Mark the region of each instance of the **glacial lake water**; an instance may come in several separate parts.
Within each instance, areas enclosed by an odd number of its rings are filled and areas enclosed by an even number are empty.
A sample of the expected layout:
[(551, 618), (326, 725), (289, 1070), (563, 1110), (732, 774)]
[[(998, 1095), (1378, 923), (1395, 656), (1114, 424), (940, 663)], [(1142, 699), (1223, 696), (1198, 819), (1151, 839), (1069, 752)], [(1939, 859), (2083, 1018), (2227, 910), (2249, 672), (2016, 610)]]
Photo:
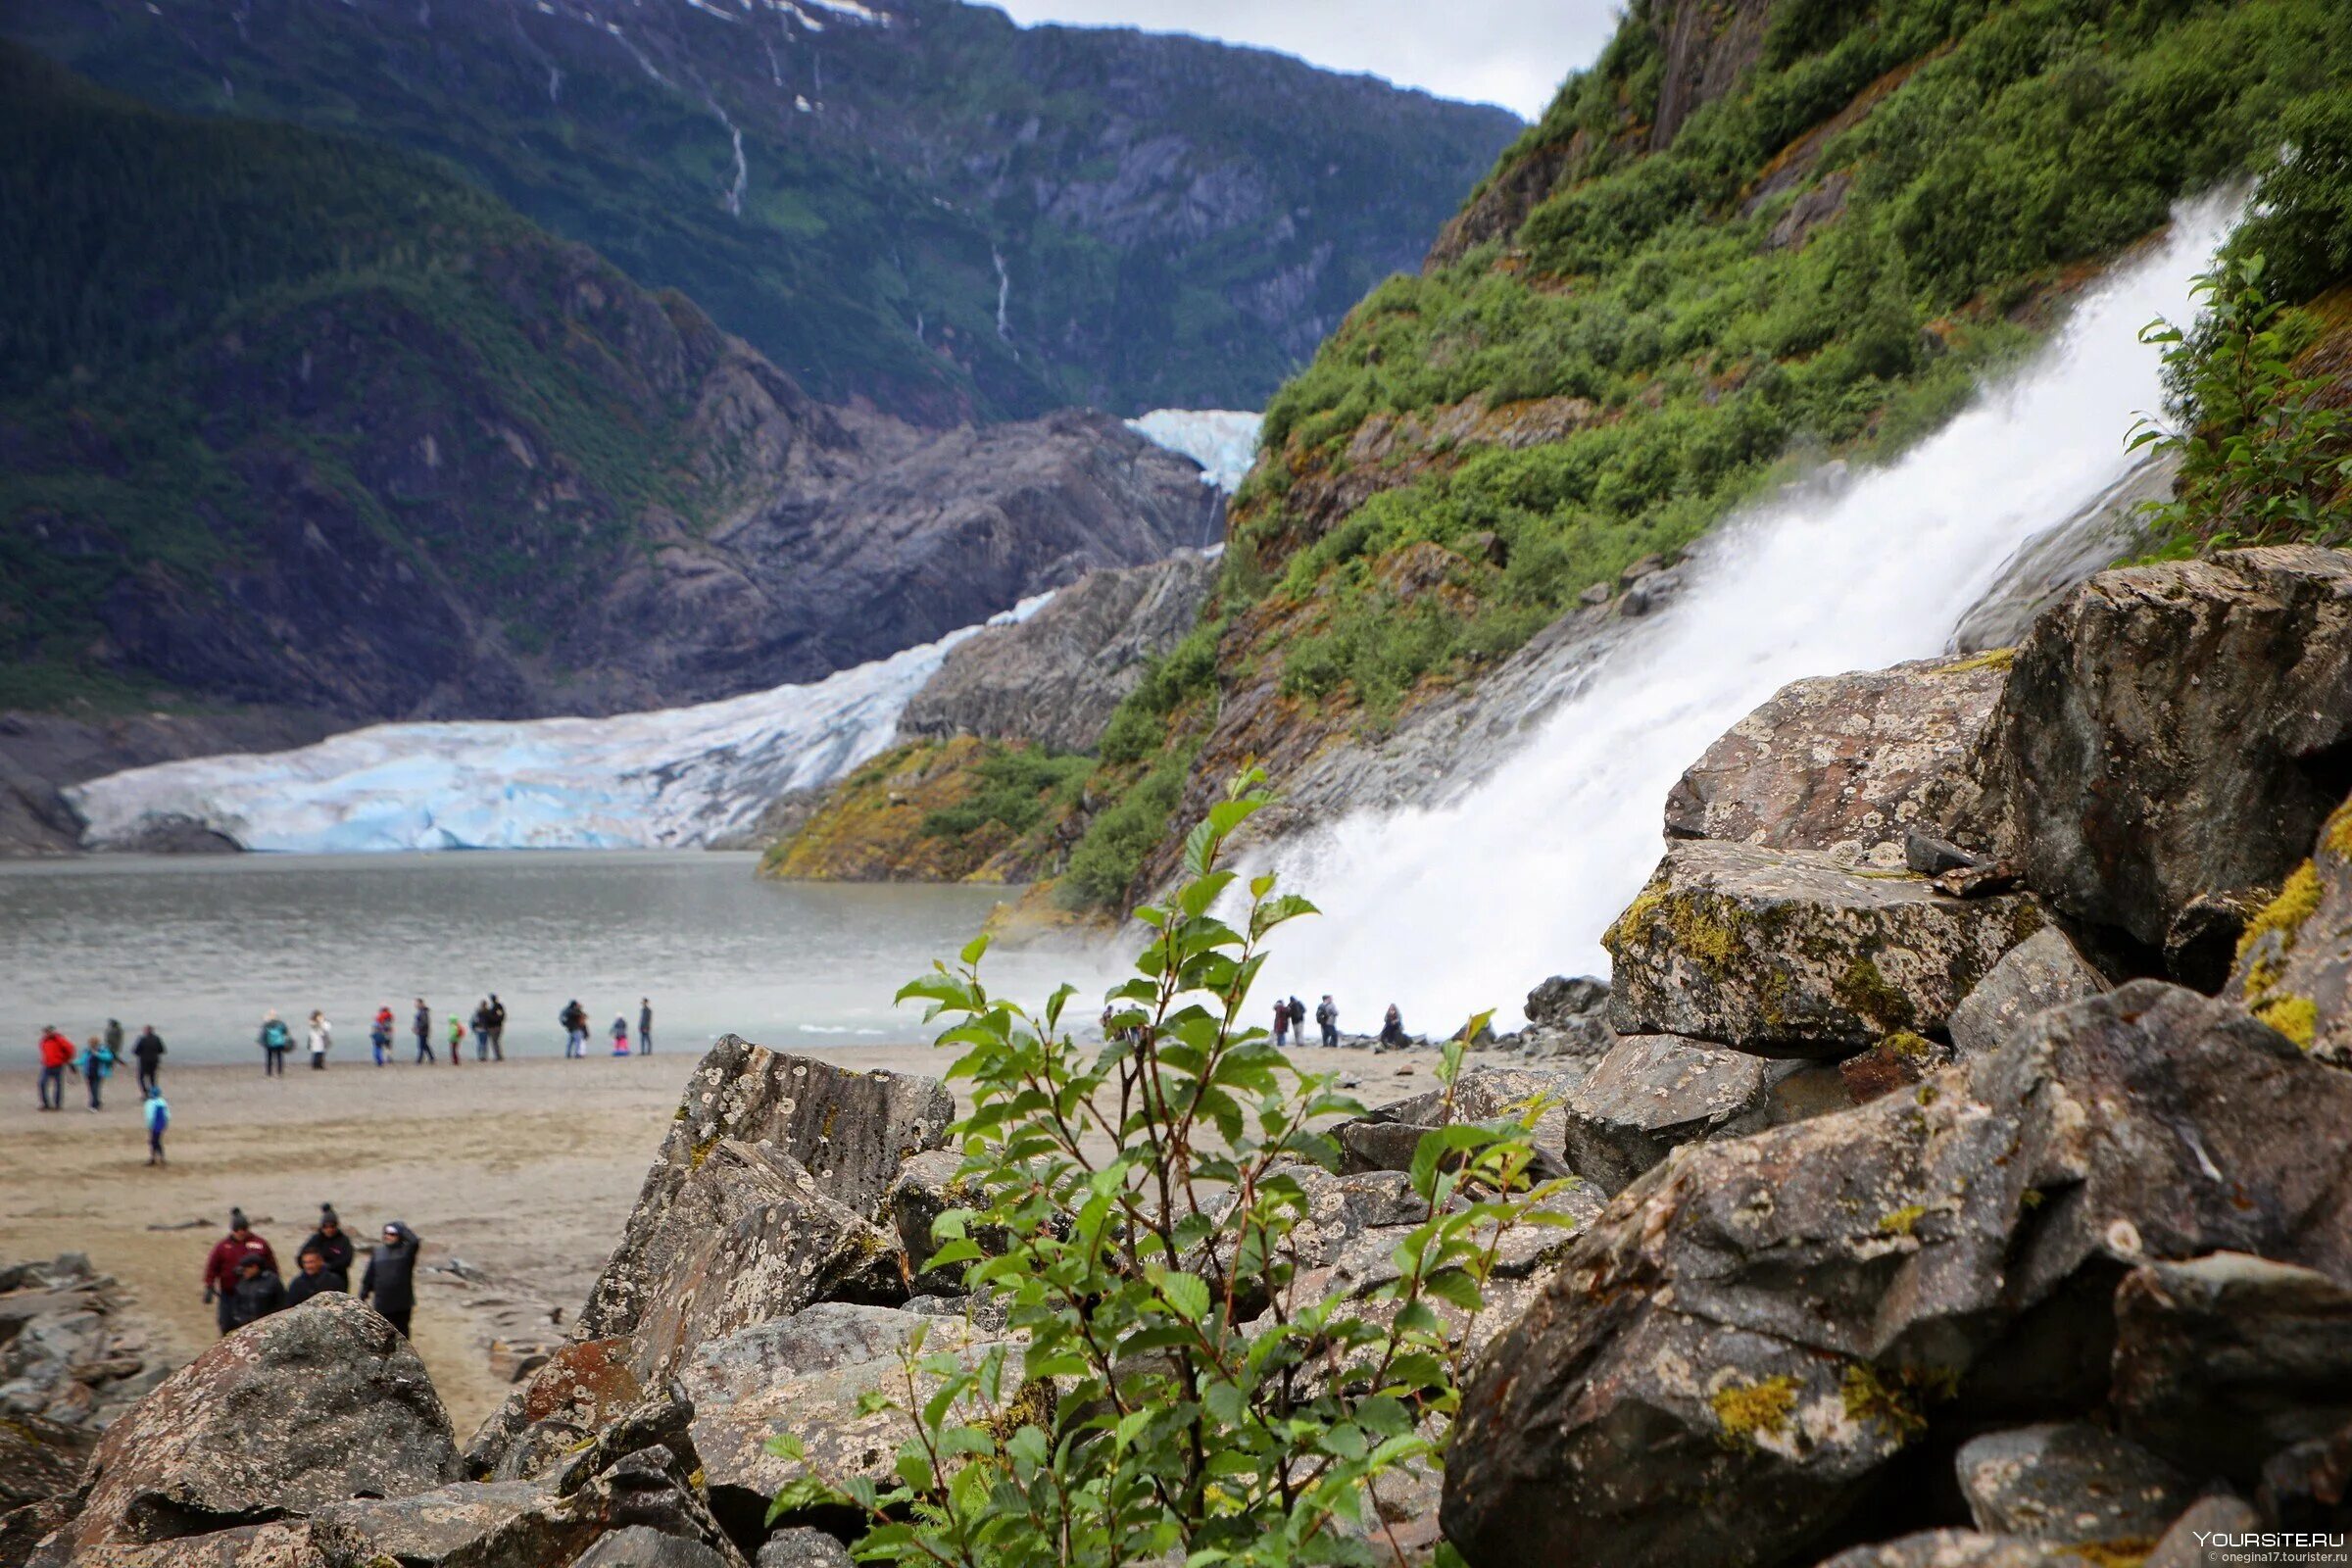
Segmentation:
[[(560, 1056), (559, 1009), (576, 996), (592, 1018), (591, 1054), (609, 1052), (612, 1019), (624, 1013), (634, 1034), (640, 996), (653, 999), (657, 1052), (698, 1052), (725, 1032), (788, 1050), (924, 1039), (919, 1006), (893, 1007), (897, 987), (975, 935), (1004, 889), (790, 884), (757, 879), (751, 854), (622, 851), (437, 853), (363, 856), (96, 857), (59, 861), (0, 861), (0, 1058), (30, 1062), (38, 1027), (52, 1021), (80, 1041), (115, 1016), (131, 1036), (152, 1021), (167, 1040), (171, 1062), (258, 1060), (255, 1032), (271, 1006), (295, 1026), (299, 1066), (303, 1020), (318, 1006), (334, 1026), (334, 1060), (366, 1061), (368, 1025), (379, 1004), (394, 1008), (398, 1054), (414, 1054), (409, 1019), (419, 995), (433, 1009), (438, 1051), (452, 1006), (466, 1014), (493, 990), (509, 1007), (508, 1052)], [(1059, 979), (1101, 986), (1089, 955), (1038, 950), (992, 955), (984, 971), (998, 990), (1036, 1002)]]

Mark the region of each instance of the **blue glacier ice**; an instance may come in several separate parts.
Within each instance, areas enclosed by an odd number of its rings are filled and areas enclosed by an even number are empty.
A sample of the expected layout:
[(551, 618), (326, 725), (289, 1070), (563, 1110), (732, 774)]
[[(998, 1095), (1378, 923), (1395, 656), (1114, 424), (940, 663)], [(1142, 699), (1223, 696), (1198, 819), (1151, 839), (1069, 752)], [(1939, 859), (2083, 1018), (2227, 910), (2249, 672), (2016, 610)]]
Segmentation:
[(1234, 410), (1154, 410), (1125, 422), (1148, 440), (1191, 458), (1203, 466), (1203, 481), (1214, 484), (1229, 495), (1237, 489), (1254, 459), (1262, 419), (1259, 414)]

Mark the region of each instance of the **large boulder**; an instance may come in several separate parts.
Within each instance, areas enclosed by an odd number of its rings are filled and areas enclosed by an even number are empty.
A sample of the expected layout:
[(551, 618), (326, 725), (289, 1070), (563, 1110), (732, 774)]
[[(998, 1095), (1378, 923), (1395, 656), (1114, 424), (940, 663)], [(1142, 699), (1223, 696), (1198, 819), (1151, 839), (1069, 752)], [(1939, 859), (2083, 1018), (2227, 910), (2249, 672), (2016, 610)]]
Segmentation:
[(2259, 1480), (2264, 1459), (2282, 1449), (2352, 1426), (2352, 1288), (2320, 1272), (2239, 1253), (2221, 1253), (2184, 1262), (2150, 1262), (2133, 1271), (2117, 1290), (2114, 1400), (2124, 1434), (2197, 1475), (2222, 1475), (2250, 1488)]
[(2289, 873), (2279, 893), (2248, 923), (2225, 990), (2321, 1059), (2352, 1067), (2352, 800), (2347, 800), (2322, 826), (2310, 859)]
[(1166, 654), (1192, 630), (1218, 569), (1214, 559), (1192, 550), (1150, 564), (1089, 573), (1062, 591), (1027, 620), (985, 628), (951, 651), (939, 669), (907, 703), (898, 724), (901, 736), (949, 736), (956, 734), (1031, 742), (1060, 752), (1093, 752), (1117, 705), (1140, 681), (1149, 661)]
[(1514, 1040), (1522, 1054), (1535, 1057), (1592, 1058), (1605, 1054), (1616, 1040), (1608, 1021), (1609, 983), (1591, 977), (1554, 976), (1546, 978), (1530, 991), (1523, 1007), (1529, 1024)]
[(1675, 1034), (1772, 1055), (1840, 1055), (1867, 1047), (1891, 1032), (1942, 1033), (1955, 1007), (2007, 952), (2045, 924), (2042, 906), (2029, 895), (1950, 899), (1908, 873), (1860, 873), (1816, 855), (1704, 841), (1674, 843), (1648, 884), (1603, 936), (1615, 962), (1610, 1020), (1619, 1034)]
[(1566, 1158), (1572, 1170), (1606, 1193), (1615, 1194), (1683, 1144), (1706, 1138), (1737, 1136), (1795, 1117), (1775, 1095), (1787, 1080), (1805, 1072), (1826, 1073), (1796, 1060), (1774, 1060), (1673, 1035), (1623, 1035), (1568, 1097), (1564, 1107)]
[(1344, 1173), (1409, 1170), (1423, 1135), (1448, 1123), (1487, 1122), (1517, 1114), (1530, 1103), (1543, 1102), (1533, 1131), (1542, 1173), (1565, 1174), (1566, 1167), (1558, 1162), (1565, 1132), (1564, 1098), (1583, 1078), (1582, 1066), (1556, 1059), (1540, 1066), (1511, 1067), (1480, 1065), (1462, 1070), (1449, 1093), (1443, 1088), (1375, 1107), (1331, 1129), (1341, 1151)]
[(537, 1476), (645, 1394), (645, 1386), (634, 1369), (635, 1347), (626, 1337), (575, 1341), (560, 1348), (532, 1374), (476, 1432), (464, 1455), (466, 1474), (477, 1479), (527, 1479)]
[(2352, 554), (2294, 545), (2229, 552), (2214, 559), (2111, 570), (2087, 580), (2039, 619), (2016, 653), (2008, 682), (1986, 729), (1983, 774), (1993, 812), (2014, 827), (2027, 882), (2067, 915), (2118, 929), (2150, 950), (2164, 946), (2176, 918), (2198, 897), (2278, 883), (2304, 858), (2317, 827), (2344, 795), (2346, 757), (2352, 757)]
[(86, 1497), (68, 1538), (74, 1548), (151, 1543), (307, 1514), (338, 1499), (410, 1495), (457, 1479), (460, 1463), (449, 1421), (420, 1359), (384, 1318), (350, 1296), (329, 1293), (239, 1330), (209, 1348), (106, 1430), (84, 1482)]
[(1840, 863), (1901, 869), (1907, 833), (1918, 826), (1940, 835), (1973, 805), (1976, 792), (1967, 761), (2003, 689), (2008, 660), (1984, 656), (1910, 662), (1881, 670), (1800, 680), (1786, 686), (1716, 741), (1670, 791), (1664, 814), (1667, 835), (1824, 853)]
[(2108, 989), (2107, 983), (2056, 926), (2045, 926), (2007, 952), (1954, 1008), (1947, 1023), (1952, 1045), (1961, 1055), (1989, 1053), (2013, 1028), (2049, 1007), (2084, 1000)]
[(1736, 1140), (1685, 1146), (1628, 1190), (1574, 1243), (1522, 1319), (1481, 1355), (1468, 1378), (1446, 1478), (1446, 1531), (1473, 1562), (1722, 1568), (1785, 1561), (1831, 1527), (1886, 1466), (1952, 1411), (1980, 1408), (2042, 1335), (2100, 1343), (2098, 1321), (2053, 1322), (2053, 1310), (2111, 1315), (2112, 1275), (2146, 1258), (2246, 1250), (2352, 1279), (2352, 1186), (2342, 1181), (2337, 1146), (2352, 1117), (2352, 1079), (2314, 1062), (2234, 1006), (2145, 980), (2035, 1017), (1993, 1051), (1905, 1094)]
[(896, 1241), (859, 1213), (826, 1196), (808, 1170), (774, 1147), (722, 1139), (707, 1151), (673, 1197), (662, 1221), (676, 1237), (660, 1250), (662, 1271), (638, 1276), (648, 1295), (632, 1330), (633, 1369), (648, 1388), (672, 1372), (695, 1346), (771, 1318), (787, 1316), (844, 1287), (865, 1291), (878, 1263), (895, 1275)]
[(853, 1071), (816, 1058), (775, 1053), (729, 1035), (715, 1044), (688, 1081), (680, 1108), (650, 1170), (619, 1244), (597, 1282), (574, 1332), (583, 1339), (630, 1334), (679, 1272), (682, 1253), (703, 1247), (707, 1239), (675, 1212), (679, 1197), (721, 1141), (769, 1146), (810, 1177), (809, 1193), (871, 1217), (905, 1157), (941, 1145), (954, 1113), (954, 1100), (935, 1079), (882, 1071)]

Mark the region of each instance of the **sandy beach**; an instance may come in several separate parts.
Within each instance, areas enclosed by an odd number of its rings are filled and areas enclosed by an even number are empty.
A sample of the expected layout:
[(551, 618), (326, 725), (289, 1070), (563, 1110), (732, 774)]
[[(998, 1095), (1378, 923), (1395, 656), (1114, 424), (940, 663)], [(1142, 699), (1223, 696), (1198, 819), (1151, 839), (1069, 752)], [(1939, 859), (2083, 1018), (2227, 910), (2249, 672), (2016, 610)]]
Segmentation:
[[(299, 1054), (284, 1079), (265, 1079), (257, 1066), (167, 1067), (162, 1084), (172, 1109), (169, 1167), (147, 1168), (136, 1092), (127, 1071), (110, 1080), (106, 1110), (92, 1114), (74, 1080), (65, 1112), (39, 1113), (29, 1065), (0, 1103), (0, 1259), (81, 1251), (125, 1287), (131, 1310), (177, 1365), (216, 1338), (213, 1310), (201, 1300), (202, 1265), (232, 1205), (242, 1206), (289, 1271), (324, 1201), (333, 1201), (357, 1241), (374, 1238), (388, 1219), (403, 1219), (423, 1239), (416, 1341), (463, 1440), (506, 1396), (489, 1354), (492, 1339), (560, 1339), (617, 1237), (696, 1054), (373, 1067), (363, 1057), (312, 1072)], [(1301, 1053), (1301, 1064), (1359, 1077), (1355, 1095), (1369, 1105), (1432, 1087), (1430, 1053), (1381, 1056), (1353, 1051)], [(816, 1054), (841, 1065), (939, 1072), (949, 1058), (925, 1045), (830, 1049)]]

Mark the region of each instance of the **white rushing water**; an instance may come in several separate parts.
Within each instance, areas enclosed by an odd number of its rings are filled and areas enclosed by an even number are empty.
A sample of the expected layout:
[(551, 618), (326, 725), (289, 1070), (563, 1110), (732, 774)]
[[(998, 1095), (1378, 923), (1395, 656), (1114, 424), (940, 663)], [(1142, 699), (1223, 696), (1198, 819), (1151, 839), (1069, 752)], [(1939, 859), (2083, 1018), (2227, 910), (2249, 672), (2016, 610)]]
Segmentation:
[(2166, 241), (2090, 291), (2044, 353), (1889, 468), (1858, 472), (1833, 493), (1775, 504), (1726, 522), (1690, 567), (1690, 586), (1632, 638), (1495, 772), (1446, 808), (1355, 816), (1274, 852), (1286, 887), (1307, 894), (1326, 913), (1286, 928), (1267, 978), (1282, 995), (1336, 993), (1348, 1027), (1369, 1029), (1393, 1000), (1413, 1032), (1445, 1034), (1488, 1006), (1511, 1020), (1530, 986), (1548, 974), (1608, 973), (1599, 935), (1646, 880), (1662, 854), (1662, 807), (1673, 782), (1725, 730), (1787, 682), (1935, 656), (2013, 552), (2113, 487), (2131, 466), (2124, 442), (2138, 411), (2156, 409), (2161, 397), (2158, 351), (2136, 341), (2137, 328), (2158, 315), (2186, 319), (2192, 276), (2205, 267), (2235, 216), (2235, 204), (2214, 201), (2183, 209)]
[(1189, 457), (1203, 466), (1202, 482), (1213, 484), (1230, 495), (1237, 489), (1254, 460), (1262, 418), (1260, 414), (1226, 410), (1155, 410), (1124, 422), (1150, 441)]
[[(84, 842), (95, 849), (129, 843), (160, 819), (188, 817), (251, 850), (320, 854), (447, 849), (688, 848), (744, 829), (781, 793), (830, 783), (891, 745), (905, 705), (974, 627), (819, 680), (690, 707), (592, 718), (388, 723), (351, 731), (288, 753), (220, 755), (120, 772), (72, 789), (66, 795), (88, 824)], [(1027, 618), (1052, 596), (1040, 594), (991, 623)]]

